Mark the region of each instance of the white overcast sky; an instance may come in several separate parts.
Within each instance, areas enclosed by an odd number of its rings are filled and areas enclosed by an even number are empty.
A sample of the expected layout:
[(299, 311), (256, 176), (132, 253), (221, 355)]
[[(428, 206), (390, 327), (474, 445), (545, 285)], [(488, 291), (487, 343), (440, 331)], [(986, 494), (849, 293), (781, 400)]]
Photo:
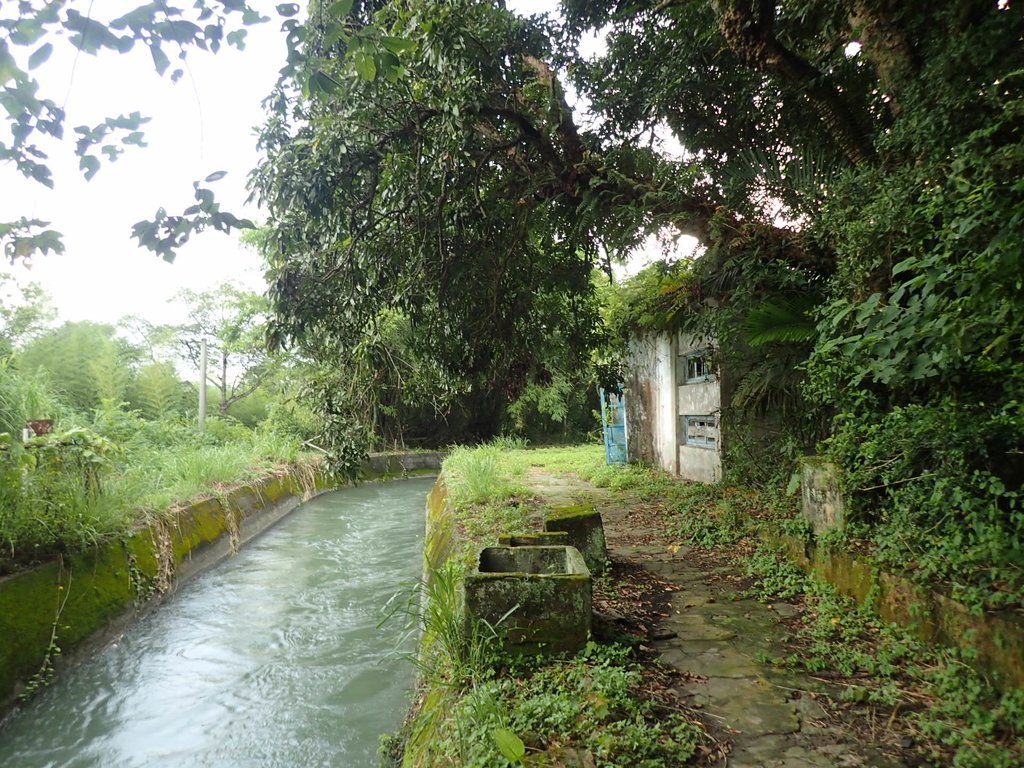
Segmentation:
[[(244, 207), (246, 174), (258, 162), (253, 129), (262, 121), (261, 99), (269, 93), (284, 59), (284, 40), (271, 2), (254, 3), (267, 8), (276, 21), (250, 27), (245, 51), (224, 48), (215, 56), (199, 51), (190, 54), (185, 75), (176, 85), (156, 74), (147, 48), (139, 43), (129, 54), (74, 55), (74, 49), (55, 51), (51, 60), (37, 71), (42, 94), (65, 106), (68, 115), (64, 143), (47, 147), (56, 183), (54, 191), (23, 179), (12, 166), (0, 166), (0, 221), (26, 216), (47, 220), (64, 235), (66, 253), (34, 257), (29, 271), (3, 263), (1, 267), (23, 280), (38, 280), (52, 297), (62, 320), (115, 321), (127, 314), (139, 314), (154, 322), (176, 322), (182, 313), (167, 302), (183, 286), (203, 291), (227, 280), (260, 291), (263, 287), (258, 257), (240, 245), (236, 234), (208, 233), (193, 237), (171, 265), (139, 247), (129, 234), (133, 223), (151, 218), (160, 205), (177, 214), (192, 203), (192, 183), (218, 170), (229, 174), (211, 186), (224, 209), (259, 219), (259, 210)], [(153, 118), (144, 128), (148, 147), (129, 147), (116, 163), (106, 162), (90, 182), (83, 180), (73, 153), (73, 126), (97, 124), (107, 117), (134, 111)], [(125, 9), (138, 6), (138, 0), (105, 0), (94, 7), (115, 17), (114, 2)]]
[[(261, 101), (270, 91), (286, 54), (279, 20), (273, 10), (276, 1), (254, 0), (273, 21), (250, 27), (245, 51), (225, 48), (213, 56), (197, 50), (189, 55), (185, 76), (176, 84), (156, 75), (147, 49), (141, 44), (126, 56), (107, 51), (97, 57), (60, 49), (36, 73), (42, 85), (42, 94), (65, 106), (68, 115), (65, 143), (48, 147), (56, 184), (54, 191), (23, 179), (11, 165), (0, 166), (0, 221), (27, 216), (52, 222), (52, 227), (63, 233), (67, 253), (34, 257), (30, 270), (0, 262), (0, 268), (13, 273), (22, 281), (37, 280), (50, 294), (62, 320), (92, 320), (112, 322), (133, 313), (156, 323), (181, 321), (182, 309), (169, 300), (182, 287), (205, 291), (227, 280), (258, 291), (264, 288), (258, 256), (239, 245), (237, 236), (212, 232), (193, 237), (171, 265), (137, 247), (129, 232), (134, 222), (151, 218), (160, 205), (176, 214), (192, 203), (192, 183), (216, 171), (227, 171), (227, 177), (212, 185), (224, 209), (260, 220), (260, 211), (244, 207), (246, 174), (257, 164), (254, 128), (262, 122)], [(83, 180), (73, 153), (73, 127), (136, 110), (153, 119), (144, 128), (148, 147), (132, 147), (115, 163), (106, 162), (90, 182)], [(556, 10), (555, 0), (513, 0), (508, 6), (525, 14)], [(139, 0), (103, 0), (101, 7), (107, 19), (138, 5)]]

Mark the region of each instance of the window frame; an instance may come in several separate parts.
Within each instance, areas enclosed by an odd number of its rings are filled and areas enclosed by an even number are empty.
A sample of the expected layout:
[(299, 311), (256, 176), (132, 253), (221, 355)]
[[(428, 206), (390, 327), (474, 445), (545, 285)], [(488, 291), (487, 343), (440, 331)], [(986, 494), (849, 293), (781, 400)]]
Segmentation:
[[(694, 350), (681, 355), (683, 359), (683, 384), (691, 384), (702, 383), (714, 380), (715, 374), (712, 364), (712, 349), (708, 348)], [(693, 376), (690, 375), (691, 360), (695, 362), (703, 369), (703, 373)]]

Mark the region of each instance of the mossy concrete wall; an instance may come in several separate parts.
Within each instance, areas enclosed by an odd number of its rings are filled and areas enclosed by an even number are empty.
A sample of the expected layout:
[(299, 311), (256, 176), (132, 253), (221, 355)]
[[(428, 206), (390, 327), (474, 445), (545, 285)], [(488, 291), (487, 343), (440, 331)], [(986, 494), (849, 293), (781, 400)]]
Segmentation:
[(450, 506), (448, 492), (442, 475), (437, 479), (428, 496), (426, 504), (425, 538), (424, 549), (424, 573), (425, 579), (432, 572), (440, 570), (444, 567), (448, 560), (461, 551), (461, 541), (454, 511)]
[(53, 646), (61, 648), (59, 657), (52, 659), (66, 665), (125, 627), (142, 607), (172, 592), (180, 583), (234, 551), (245, 542), (259, 534), (329, 482), (327, 478), (309, 470), (301, 470), (268, 478), (235, 489), (221, 498), (206, 499), (173, 512), (167, 518), (124, 539), (108, 541), (83, 552), (62, 557), (26, 571), (0, 578), (0, 695), (0, 711), (7, 711), (52, 654)]
[(863, 604), (869, 602), (883, 619), (909, 628), (923, 640), (966, 650), (969, 662), (1001, 687), (1024, 687), (1024, 617), (1014, 612), (972, 613), (968, 607), (940, 592), (915, 583), (905, 576), (888, 572), (849, 553), (829, 551), (806, 543), (794, 536), (781, 539), (791, 558), (805, 571), (815, 573), (846, 595)]
[[(174, 591), (179, 584), (232, 553), (321, 490), (338, 486), (334, 479), (308, 468), (262, 479), (231, 491), (219, 498), (208, 498), (175, 511), (163, 520), (124, 539), (108, 541), (82, 553), (59, 558), (29, 570), (0, 578), (0, 715), (9, 710), (51, 656), (52, 646), (60, 647), (57, 666), (66, 665), (96, 649), (131, 622), (140, 611)], [(388, 455), (366, 472), (367, 477), (386, 478), (409, 473), (396, 455)], [(434, 454), (432, 471), (436, 472), (441, 460)], [(426, 471), (430, 465), (421, 462), (415, 471)]]
[(422, 452), (415, 452), (379, 453), (370, 455), (363, 464), (360, 475), (362, 479), (371, 479), (437, 474), (440, 469), (445, 454), (438, 452)]
[(834, 529), (841, 528), (845, 525), (846, 506), (841, 487), (839, 469), (832, 463), (819, 457), (803, 457), (800, 462), (801, 502), (802, 515), (807, 519), (814, 534), (819, 535)]
[[(423, 566), (423, 582), (429, 584), (436, 572), (441, 570), (452, 558), (460, 556), (464, 550), (454, 511), (450, 503), (443, 473), (438, 478), (427, 497), (425, 509), (425, 532)], [(394, 763), (402, 768), (417, 768), (427, 764), (431, 741), (434, 736), (434, 728), (441, 717), (434, 717), (433, 713), (443, 710), (448, 692), (443, 685), (431, 687), (430, 680), (420, 680), (421, 690), (403, 725), (401, 737), (403, 743), (400, 763)], [(419, 653), (428, 653), (429, 639), (421, 635)], [(424, 590), (423, 600), (427, 599), (429, 590)]]
[[(973, 612), (966, 606), (940, 591), (915, 582), (906, 576), (884, 570), (864, 557), (815, 546), (795, 537), (783, 537), (779, 540), (794, 561), (807, 572), (813, 572), (837, 588), (840, 592), (862, 604), (869, 602), (883, 619), (909, 628), (925, 641), (965, 650), (970, 663), (1002, 687), (1024, 687), (1024, 617), (1018, 612)], [(811, 456), (801, 459), (802, 513), (810, 524), (814, 535), (842, 527), (845, 522), (847, 504), (841, 490), (840, 471), (835, 465), (820, 457)]]

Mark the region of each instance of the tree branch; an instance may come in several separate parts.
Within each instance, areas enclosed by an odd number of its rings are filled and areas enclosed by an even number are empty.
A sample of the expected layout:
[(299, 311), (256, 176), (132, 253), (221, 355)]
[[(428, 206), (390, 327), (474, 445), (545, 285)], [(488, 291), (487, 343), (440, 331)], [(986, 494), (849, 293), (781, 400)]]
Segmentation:
[(860, 43), (863, 55), (874, 67), (883, 88), (889, 98), (888, 105), (891, 112), (897, 115), (901, 110), (899, 95), (903, 85), (914, 77), (920, 69), (920, 63), (913, 45), (895, 21), (893, 5), (889, 0), (877, 0), (869, 3), (864, 0), (856, 0), (848, 17), (851, 30)]
[(766, 10), (767, 3), (757, 3), (761, 12), (768, 16), (755, 20), (751, 3), (740, 0), (716, 0), (714, 4), (719, 20), (719, 28), (729, 47), (741, 62), (756, 69), (773, 75), (802, 92), (818, 113), (824, 125), (850, 161), (856, 164), (873, 162), (876, 156), (871, 140), (839, 93), (820, 70), (782, 45), (773, 34), (774, 10)]

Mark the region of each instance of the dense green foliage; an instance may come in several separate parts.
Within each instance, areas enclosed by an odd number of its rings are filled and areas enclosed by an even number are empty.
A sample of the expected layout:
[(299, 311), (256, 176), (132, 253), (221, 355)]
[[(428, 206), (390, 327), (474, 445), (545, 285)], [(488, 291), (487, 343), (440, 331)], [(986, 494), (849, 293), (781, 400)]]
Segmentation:
[[(299, 458), (300, 441), (269, 422), (255, 431), (230, 419), (209, 418), (205, 432), (198, 432), (184, 410), (168, 410), (151, 419), (115, 400), (103, 400), (96, 408), (81, 410), (72, 407), (43, 375), (17, 369), (17, 359), (0, 363), (0, 572), (60, 553), (74, 552), (109, 537), (123, 534), (138, 524), (169, 509), (172, 504), (216, 492), (221, 487), (260, 475)], [(53, 419), (54, 431), (21, 441), (21, 431), (28, 417)]]
[[(783, 480), (799, 452), (822, 446), (843, 468), (856, 515), (889, 563), (912, 563), (923, 576), (945, 578), (992, 604), (1016, 603), (1024, 592), (1021, 312), (1024, 13), (1019, 3), (990, 0), (897, 3), (892, 0), (805, 1), (563, 0), (558, 16), (526, 18), (486, 0), (313, 1), (304, 23), (291, 3), (279, 6), (290, 51), (260, 139), (265, 158), (251, 178), (253, 190), (271, 214), (262, 244), (270, 262), (273, 346), (294, 345), (316, 368), (310, 384), (339, 467), (350, 467), (376, 441), (428, 431), (452, 415), (458, 437), (485, 438), (542, 416), (564, 425), (590, 409), (574, 394), (594, 386), (593, 352), (607, 343), (592, 275), (652, 233), (693, 236), (698, 243), (692, 262), (661, 275), (657, 296), (643, 299), (631, 327), (677, 328), (713, 339), (722, 360), (733, 354), (746, 366), (724, 421), (771, 414), (771, 439), (737, 441), (759, 481)], [(3, 151), (26, 174), (48, 184), (45, 158), (30, 141), (60, 134), (65, 116), (39, 95), (30, 70), (45, 58), (56, 29), (87, 54), (147, 43), (161, 72), (169, 67), (164, 44), (212, 48), (242, 39), (231, 23), (262, 20), (242, 2), (198, 4), (194, 13), (164, 4), (142, 6), (118, 19), (95, 20), (75, 9), (26, 2), (0, 18), (0, 68), (13, 129)], [(196, 228), (237, 226), (199, 183), (194, 208), (138, 228), (140, 239), (165, 256)], [(140, 117), (130, 115), (85, 130), (78, 147), (85, 174), (95, 173), (97, 152), (114, 155), (139, 139)], [(10, 258), (57, 246), (54, 234), (24, 220), (0, 225)], [(600, 29), (605, 44), (596, 55), (582, 54), (584, 36)], [(684, 150), (672, 153), (660, 139), (668, 133)]]
[(948, 649), (929, 648), (904, 629), (882, 622), (868, 605), (856, 605), (822, 581), (807, 577), (782, 557), (763, 549), (749, 560), (747, 572), (758, 579), (754, 590), (761, 599), (774, 600), (802, 595), (807, 612), (798, 633), (799, 651), (773, 661), (779, 664), (804, 668), (841, 684), (842, 700), (882, 712), (906, 712), (902, 727), (913, 733), (928, 764), (958, 766), (962, 768), (1011, 768), (1021, 763), (1024, 726), (1024, 692), (1017, 688), (998, 693), (982, 675), (971, 669), (965, 654)]
[[(129, 325), (139, 338), (133, 344), (112, 326), (79, 321), (48, 329), (39, 325), (47, 317), (45, 297), (31, 285), (20, 296), (14, 295), (0, 318), (11, 346), (0, 359), (0, 572), (62, 553), (78, 551), (103, 539), (122, 534), (178, 503), (208, 494), (297, 460), (301, 443), (318, 432), (317, 420), (289, 392), (299, 388), (294, 366), (277, 366), (273, 377), (260, 379), (261, 413), (251, 413), (248, 427), (230, 413), (208, 419), (204, 432), (197, 431), (195, 386), (182, 380), (170, 357), (165, 330), (134, 321)], [(27, 424), (40, 433), (22, 438)], [(251, 370), (241, 369), (242, 382), (252, 378)], [(235, 409), (248, 402), (235, 396)]]
[[(719, 356), (742, 376), (723, 417), (735, 425), (767, 415), (772, 442), (731, 458), (755, 480), (785, 480), (797, 455), (818, 443), (842, 467), (859, 534), (872, 539), (883, 562), (910, 567), (925, 580), (944, 579), (975, 605), (1018, 605), (1024, 590), (1024, 542), (1019, 496), (1024, 478), (1021, 412), (1021, 244), (1024, 240), (1024, 136), (1021, 132), (1022, 15), (1018, 3), (664, 3), (627, 3), (573, 3), (569, 21), (586, 28), (610, 23), (607, 55), (578, 63), (573, 75), (594, 99), (607, 139), (623, 138), (660, 121), (669, 126), (713, 184), (717, 216), (738, 216), (743, 223), (707, 233), (692, 263), (657, 268), (638, 280), (617, 324), (626, 331), (680, 329), (714, 339)], [(757, 466), (766, 447), (776, 452), (776, 477)], [(739, 430), (733, 451), (749, 449)], [(788, 240), (774, 227), (788, 221)]]

